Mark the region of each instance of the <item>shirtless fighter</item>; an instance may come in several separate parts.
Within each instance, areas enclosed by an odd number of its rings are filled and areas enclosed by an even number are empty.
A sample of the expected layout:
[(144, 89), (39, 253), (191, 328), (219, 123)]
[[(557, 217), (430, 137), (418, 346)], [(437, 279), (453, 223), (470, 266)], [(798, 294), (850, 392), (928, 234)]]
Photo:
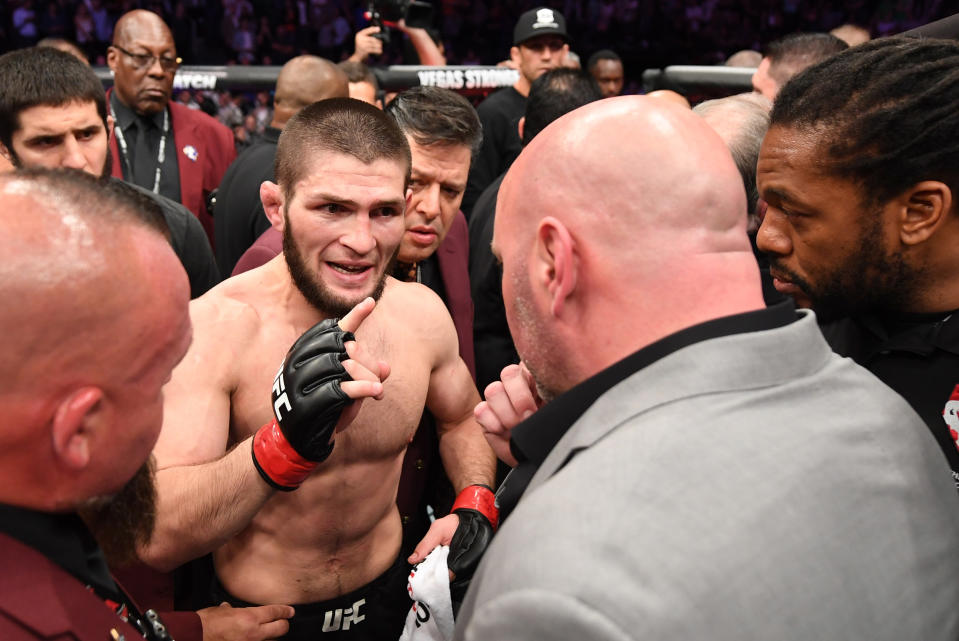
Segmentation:
[[(284, 252), (263, 266), (226, 281), (193, 303), (194, 344), (166, 387), (165, 421), (157, 449), (159, 505), (156, 532), (149, 547), (140, 551), (146, 562), (165, 570), (212, 550), (217, 579), (212, 596), (235, 603), (287, 603), (295, 606), (289, 638), (336, 637), (397, 639), (410, 604), (405, 588), (408, 565), (400, 558), (401, 524), (395, 502), (403, 455), (426, 406), (437, 419), (445, 468), (460, 495), (451, 515), (435, 521), (423, 542), (452, 544), (450, 567), (455, 572), (475, 561), (496, 520), (491, 491), (495, 459), (471, 411), (480, 398), (458, 351), (455, 329), (442, 301), (426, 287), (386, 277), (404, 232), (411, 160), (408, 144), (393, 120), (374, 107), (349, 99), (332, 99), (310, 105), (288, 122), (278, 142), (275, 183), (264, 182), (260, 194), (268, 218), (284, 235)], [(341, 386), (353, 397), (376, 396), (379, 400), (365, 402), (348, 428), (341, 419), (334, 439), (303, 447), (301, 441), (283, 439), (273, 424), (275, 406), (282, 431), (287, 432), (288, 409), (278, 396), (297, 373), (285, 367), (287, 380), (273, 379), (290, 345), (306, 329), (325, 318), (344, 316), (341, 326), (357, 335), (344, 365), (355, 380)], [(294, 429), (310, 430), (310, 419)]]

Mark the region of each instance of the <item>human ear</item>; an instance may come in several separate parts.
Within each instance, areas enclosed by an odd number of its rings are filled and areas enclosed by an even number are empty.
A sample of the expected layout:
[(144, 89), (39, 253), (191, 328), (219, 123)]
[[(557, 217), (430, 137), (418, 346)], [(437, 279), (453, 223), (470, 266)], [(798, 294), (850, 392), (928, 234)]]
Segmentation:
[(540, 221), (536, 235), (535, 270), (533, 275), (534, 283), (538, 280), (548, 293), (550, 304), (550, 312), (554, 317), (562, 316), (567, 300), (576, 287), (578, 265), (574, 240), (565, 225), (553, 217), (545, 217)]
[(107, 64), (111, 71), (116, 72), (117, 63), (118, 59), (118, 54), (116, 49), (112, 45), (107, 50)]
[(260, 198), (265, 213), (272, 226), (279, 231), (283, 231), (284, 224), (283, 207), (283, 196), (282, 191), (276, 183), (269, 181), (264, 181), (260, 187)]
[(906, 245), (917, 245), (928, 240), (947, 219), (952, 209), (951, 189), (943, 182), (930, 180), (918, 183), (899, 196), (895, 201), (899, 212), (898, 218), (900, 241)]
[(510, 59), (518, 70), (521, 59), (519, 47), (513, 45), (510, 50)]
[(76, 471), (82, 470), (89, 463), (91, 439), (94, 434), (103, 393), (99, 388), (87, 386), (73, 391), (60, 402), (54, 413), (52, 428), (53, 445), (56, 458), (69, 469)]

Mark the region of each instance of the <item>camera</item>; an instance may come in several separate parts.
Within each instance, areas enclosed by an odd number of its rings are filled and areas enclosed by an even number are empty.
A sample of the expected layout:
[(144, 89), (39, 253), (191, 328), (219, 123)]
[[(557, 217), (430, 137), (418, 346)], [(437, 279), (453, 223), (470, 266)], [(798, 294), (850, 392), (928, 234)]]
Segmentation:
[(379, 26), (381, 30), (379, 36), (386, 44), (389, 40), (389, 34), (387, 28), (390, 22), (394, 24), (404, 19), (406, 26), (412, 28), (426, 28), (432, 25), (433, 8), (431, 3), (420, 0), (370, 0), (368, 8), (369, 19), (372, 25)]

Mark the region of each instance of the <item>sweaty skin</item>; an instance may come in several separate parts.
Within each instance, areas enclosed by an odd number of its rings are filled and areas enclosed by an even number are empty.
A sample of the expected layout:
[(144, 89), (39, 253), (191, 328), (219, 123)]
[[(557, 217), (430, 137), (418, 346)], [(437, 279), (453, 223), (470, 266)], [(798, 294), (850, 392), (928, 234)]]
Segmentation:
[[(354, 421), (336, 435), (333, 452), (295, 492), (272, 492), (258, 476), (251, 461), (249, 437), (273, 417), (269, 393), (279, 364), (296, 337), (325, 316), (307, 303), (293, 284), (283, 254), (264, 266), (228, 280), (191, 304), (195, 343), (167, 387), (164, 426), (157, 448), (160, 518), (148, 559), (163, 568), (213, 548), (217, 573), (227, 592), (252, 603), (306, 603), (329, 599), (364, 586), (388, 569), (400, 554), (401, 524), (395, 502), (403, 455), (426, 406), (436, 418), (444, 462), (454, 451), (461, 460), (447, 471), (456, 490), (489, 477), (494, 459), (471, 412), (480, 397), (459, 354), (455, 329), (442, 301), (425, 286), (387, 279), (381, 299), (355, 332), (363, 363), (387, 362), (391, 369), (378, 400), (366, 399)], [(357, 250), (360, 262), (382, 265), (397, 245), (404, 229), (401, 206), (393, 216), (398, 226), (381, 251), (363, 226), (395, 225), (381, 218), (365, 218), (342, 212), (340, 207), (317, 206), (312, 190), (318, 169), (296, 187), (306, 196), (294, 196), (289, 218), (307, 266), (339, 294), (368, 287), (367, 276), (335, 270), (329, 261), (345, 265), (348, 259), (347, 244)], [(367, 193), (381, 194), (381, 182), (367, 177), (378, 165), (357, 168), (347, 163), (351, 170), (322, 185), (352, 183), (352, 198), (364, 204)], [(459, 520), (455, 514), (438, 520), (428, 535), (448, 543)], [(330, 172), (342, 156), (316, 162)], [(354, 186), (367, 179), (367, 192)]]

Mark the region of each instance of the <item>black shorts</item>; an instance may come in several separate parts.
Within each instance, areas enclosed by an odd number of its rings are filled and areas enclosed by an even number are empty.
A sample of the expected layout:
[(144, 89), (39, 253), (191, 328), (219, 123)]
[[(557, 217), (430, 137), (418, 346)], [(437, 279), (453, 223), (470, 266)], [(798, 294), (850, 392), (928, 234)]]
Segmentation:
[[(412, 605), (407, 588), (410, 567), (402, 556), (388, 570), (368, 584), (352, 592), (330, 600), (306, 604), (292, 604), (296, 613), (290, 620), (290, 630), (282, 639), (290, 641), (306, 641), (343, 639), (379, 641), (395, 641), (402, 633), (406, 617)], [(211, 591), (215, 603), (226, 601), (236, 608), (258, 605), (239, 600), (228, 593), (215, 577)]]

